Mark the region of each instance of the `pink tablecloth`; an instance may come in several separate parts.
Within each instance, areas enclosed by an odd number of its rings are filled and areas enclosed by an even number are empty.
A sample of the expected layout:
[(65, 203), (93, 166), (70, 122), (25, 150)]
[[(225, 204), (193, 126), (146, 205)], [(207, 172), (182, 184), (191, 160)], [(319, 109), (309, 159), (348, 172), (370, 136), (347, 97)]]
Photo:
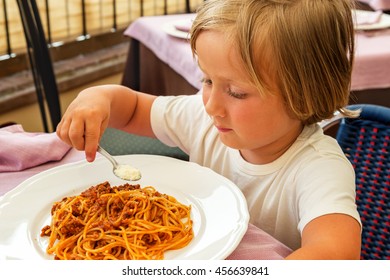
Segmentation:
[(171, 36), (164, 32), (164, 29), (168, 24), (190, 19), (195, 17), (195, 14), (182, 14), (178, 15), (160, 16), (146, 17), (142, 17), (133, 22), (125, 31), (124, 35), (137, 39), (152, 51), (159, 59), (167, 64), (184, 78), (190, 84), (199, 90), (201, 87), (201, 80), (203, 76), (199, 68), (195, 59), (193, 58), (190, 46), (187, 40)]
[[(157, 57), (167, 64), (174, 70), (182, 76), (192, 85), (200, 90), (202, 74), (196, 62), (193, 58), (190, 47), (187, 40), (173, 37), (169, 35), (164, 31), (164, 27), (168, 24), (176, 23), (185, 20), (189, 20), (195, 17), (195, 14), (181, 14), (176, 15), (145, 17), (141, 17), (134, 22), (125, 30), (124, 35), (131, 37), (138, 40), (156, 54)], [(383, 88), (390, 88), (390, 76), (388, 73), (390, 69), (390, 32), (385, 31), (365, 32), (358, 32), (356, 36), (356, 51), (355, 64), (352, 75), (352, 90), (359, 90)]]
[[(15, 163), (19, 165), (30, 159), (32, 155), (36, 156), (34, 149), (45, 149), (49, 146), (52, 147), (40, 155), (41, 163), (36, 166), (25, 168), (19, 171), (8, 172), (0, 171), (0, 214), (2, 206), (2, 194), (4, 201), (7, 196), (7, 192), (18, 186), (23, 181), (34, 175), (51, 168), (84, 159), (84, 153), (69, 148), (61, 151), (63, 154), (61, 158), (54, 161), (53, 156), (57, 147), (64, 148), (54, 133), (49, 134), (41, 133), (36, 133), (32, 134), (23, 131), (20, 126), (13, 126), (0, 129), (0, 149), (4, 149), (0, 155), (0, 162), (6, 148), (11, 154), (6, 157), (14, 159), (9, 162), (9, 169), (15, 169), (11, 165)], [(250, 224), (246, 233), (238, 246), (228, 258), (236, 260), (249, 259), (267, 259), (278, 260), (282, 259), (292, 252), (290, 249), (260, 229)], [(16, 144), (17, 143), (18, 152), (13, 152)], [(13, 138), (11, 142), (7, 141), (6, 137)], [(34, 141), (31, 141), (30, 137), (34, 137)], [(18, 145), (23, 142), (24, 145)], [(9, 134), (12, 130), (12, 135)]]
[(390, 0), (358, 0), (361, 2), (368, 4), (372, 9), (377, 10), (383, 10), (385, 11), (390, 10)]

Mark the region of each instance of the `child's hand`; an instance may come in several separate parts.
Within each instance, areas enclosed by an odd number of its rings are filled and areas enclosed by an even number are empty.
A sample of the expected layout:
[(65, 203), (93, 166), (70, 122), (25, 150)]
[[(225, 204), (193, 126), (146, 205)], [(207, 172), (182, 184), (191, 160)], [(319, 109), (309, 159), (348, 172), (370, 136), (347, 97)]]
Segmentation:
[(81, 92), (75, 100), (70, 104), (57, 128), (56, 132), (61, 140), (79, 150), (85, 150), (86, 158), (90, 163), (95, 159), (97, 147), (99, 141), (106, 127), (107, 127), (110, 116), (110, 97), (96, 87), (95, 87), (93, 88), (89, 88)]

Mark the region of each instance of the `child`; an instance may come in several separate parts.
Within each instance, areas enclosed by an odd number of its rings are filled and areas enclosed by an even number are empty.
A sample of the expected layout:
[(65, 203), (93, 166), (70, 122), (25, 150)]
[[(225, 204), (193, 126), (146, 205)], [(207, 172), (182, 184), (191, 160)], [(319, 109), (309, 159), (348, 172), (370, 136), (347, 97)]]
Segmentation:
[(324, 135), (317, 122), (331, 117), (337, 109), (349, 117), (357, 114), (344, 109), (348, 101), (354, 46), (354, 39), (350, 0), (208, 0), (199, 9), (191, 31), (191, 47), (204, 74), (202, 95), (187, 96), (157, 97), (134, 91), (125, 87), (112, 85), (94, 87), (82, 91), (69, 107), (57, 129), (57, 133), (62, 140), (80, 150), (84, 150), (88, 161), (94, 160), (99, 139), (107, 126), (145, 136), (156, 137), (168, 145), (177, 146), (189, 154), (191, 161), (210, 168), (235, 182), (246, 196), (252, 223), (263, 229), (295, 251), (286, 259), (359, 259), (361, 225), (355, 202), (355, 180), (353, 168), (334, 139)]

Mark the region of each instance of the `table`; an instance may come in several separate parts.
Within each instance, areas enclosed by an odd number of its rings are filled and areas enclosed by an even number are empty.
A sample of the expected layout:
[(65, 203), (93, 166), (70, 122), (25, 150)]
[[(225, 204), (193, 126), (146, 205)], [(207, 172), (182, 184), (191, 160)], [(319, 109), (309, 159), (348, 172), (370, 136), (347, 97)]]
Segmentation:
[[(202, 74), (193, 57), (187, 40), (174, 37), (164, 32), (164, 25), (181, 20), (188, 20), (195, 17), (195, 14), (180, 14), (177, 15), (142, 17), (133, 22), (125, 31), (124, 35), (129, 37), (131, 41), (126, 65), (122, 80), (122, 84), (129, 87), (157, 95), (165, 95), (194, 94), (200, 90)], [(350, 103), (367, 103), (383, 105), (390, 107), (390, 77), (388, 73), (390, 69), (390, 30), (381, 30), (383, 31), (357, 32), (356, 37), (356, 51), (355, 64), (353, 68), (351, 90), (352, 90)]]
[(195, 14), (180, 14), (178, 15), (142, 17), (135, 21), (125, 30), (124, 35), (130, 37), (130, 44), (126, 66), (122, 80), (123, 85), (139, 90), (158, 95), (166, 95), (193, 94), (200, 90), (202, 74), (194, 59), (189, 45), (187, 41), (179, 38), (172, 37), (163, 31), (164, 25), (173, 21), (184, 20), (193, 17)]
[[(69, 147), (65, 148), (63, 143), (59, 141), (55, 133), (32, 133), (24, 132), (20, 125), (12, 125), (0, 129), (0, 213), (1, 211), (1, 196), (16, 187), (25, 180), (38, 173), (54, 167), (81, 160), (85, 160), (84, 153)], [(249, 223), (246, 233), (238, 246), (227, 259), (231, 260), (262, 259), (281, 260), (293, 251), (262, 230)], [(35, 166), (31, 166), (20, 170), (21, 163), (28, 165), (30, 162), (24, 162), (30, 159), (32, 155), (36, 157), (36, 150), (46, 149), (46, 153), (40, 153), (42, 163)], [(46, 148), (52, 145), (57, 146), (62, 152), (60, 159), (53, 160), (54, 148)], [(3, 163), (8, 158), (9, 166)], [(16, 171), (3, 171), (7, 169)], [(13, 138), (13, 142), (8, 140)]]
[(359, 0), (359, 2), (365, 3), (371, 7), (372, 9), (377, 10), (390, 11), (390, 1), (388, 0)]

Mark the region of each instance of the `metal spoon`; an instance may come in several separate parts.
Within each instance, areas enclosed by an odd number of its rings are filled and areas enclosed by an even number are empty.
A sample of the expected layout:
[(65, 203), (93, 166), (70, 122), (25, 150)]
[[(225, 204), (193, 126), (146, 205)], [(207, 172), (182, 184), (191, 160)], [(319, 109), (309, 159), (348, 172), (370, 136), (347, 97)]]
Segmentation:
[(129, 165), (120, 164), (114, 159), (115, 158), (99, 145), (98, 146), (97, 151), (105, 157), (112, 163), (113, 167), (113, 172), (118, 178), (129, 181), (135, 181), (140, 179), (141, 178), (141, 174), (139, 170)]

